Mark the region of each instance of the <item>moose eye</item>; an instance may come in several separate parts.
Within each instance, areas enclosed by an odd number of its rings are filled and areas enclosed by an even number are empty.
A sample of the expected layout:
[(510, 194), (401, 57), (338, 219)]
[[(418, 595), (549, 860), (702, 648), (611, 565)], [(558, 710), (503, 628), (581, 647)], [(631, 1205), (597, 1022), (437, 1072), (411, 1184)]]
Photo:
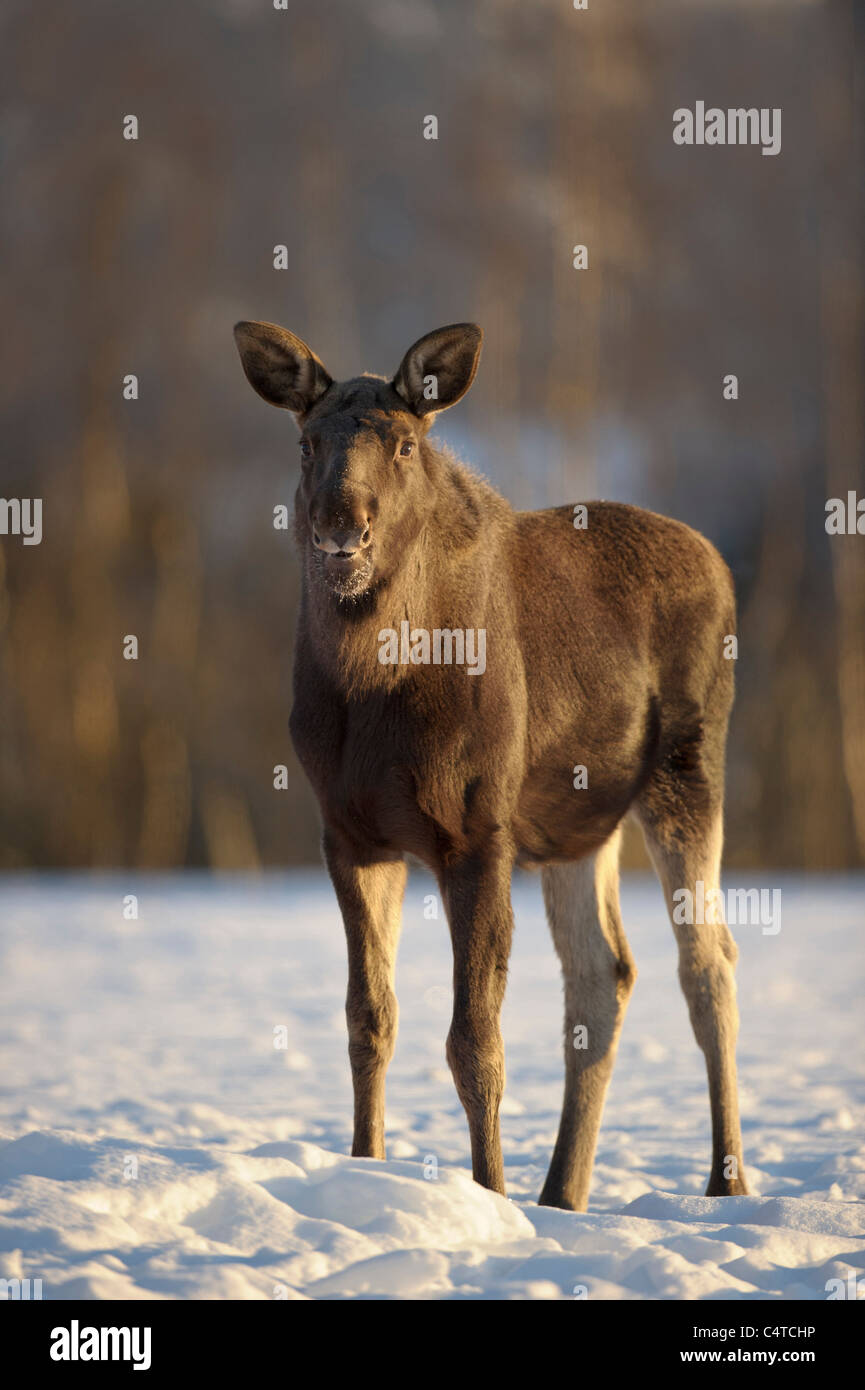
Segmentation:
[(301, 456), (304, 460), (308, 460), (312, 454), (312, 450), (310, 444), (306, 439), (302, 439), (299, 444)]
[(398, 457), (407, 458), (412, 455), (414, 448), (414, 442), (410, 440), (405, 440), (400, 447)]

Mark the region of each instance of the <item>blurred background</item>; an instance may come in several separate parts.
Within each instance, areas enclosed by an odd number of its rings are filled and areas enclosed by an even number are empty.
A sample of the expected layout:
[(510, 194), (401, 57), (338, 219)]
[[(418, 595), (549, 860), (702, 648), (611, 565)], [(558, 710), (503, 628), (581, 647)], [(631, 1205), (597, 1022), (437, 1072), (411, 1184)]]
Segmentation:
[[(865, 7), (853, 0), (661, 0), (653, 5), (595, 0), (581, 13), (566, 0), (291, 0), (279, 11), (270, 0), (6, 1), (0, 20), (2, 207), (2, 496), (44, 498), (42, 545), (0, 537), (0, 867), (251, 868), (318, 861), (318, 813), (288, 742), (289, 676), (299, 578), (290, 533), (273, 528), (273, 507), (292, 504), (298, 463), (293, 419), (256, 399), (243, 377), (230, 332), (238, 317), (279, 321), (310, 343), (335, 376), (393, 371), (414, 339), (440, 324), (473, 318), (486, 329), (485, 356), (473, 391), (437, 431), (520, 507), (540, 507), (599, 495), (642, 504), (692, 523), (718, 544), (736, 575), (740, 608), (738, 690), (728, 767), (728, 865), (840, 870), (865, 863), (865, 537), (826, 535), (825, 500), (864, 490), (863, 190)], [(696, 103), (783, 109), (782, 150), (774, 159), (751, 147), (683, 148), (672, 143), (673, 110)], [(138, 635), (139, 660), (123, 660), (124, 635)], [(723, 399), (722, 380), (738, 375), (739, 400)], [(123, 400), (123, 378), (138, 376), (139, 399)], [(588, 246), (588, 270), (573, 269), (574, 245)], [(273, 789), (274, 765), (288, 765), (288, 789)], [(274, 246), (287, 245), (289, 269), (274, 269)], [(137, 142), (121, 135), (128, 114), (139, 118)], [(438, 117), (438, 140), (423, 139), (425, 116)]]

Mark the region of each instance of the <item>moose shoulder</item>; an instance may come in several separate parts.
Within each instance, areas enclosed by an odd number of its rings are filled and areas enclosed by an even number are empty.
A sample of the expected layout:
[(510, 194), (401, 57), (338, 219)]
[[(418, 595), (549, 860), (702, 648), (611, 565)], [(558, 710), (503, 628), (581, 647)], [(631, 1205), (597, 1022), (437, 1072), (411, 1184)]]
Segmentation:
[[(675, 890), (718, 881), (720, 863), (724, 746), (732, 692), (732, 663), (724, 659), (724, 640), (736, 630), (730, 573), (710, 543), (681, 523), (621, 503), (589, 502), (579, 530), (568, 507), (523, 514), (427, 438), (434, 415), (462, 398), (478, 370), (482, 332), (470, 323), (439, 329), (412, 346), (392, 380), (365, 375), (338, 384), (302, 340), (273, 324), (241, 323), (234, 330), (246, 375), (265, 400), (294, 412), (300, 427), (300, 478), (295, 501), (295, 527), (303, 574), (295, 657), (291, 733), (321, 806), (325, 856), (344, 918), (349, 955), (348, 1030), (355, 1094), (354, 1154), (384, 1157), (384, 1075), (395, 1041), (397, 1013), (393, 976), (407, 853), (419, 857), (436, 873), (447, 910), (454, 952), (454, 1012), (446, 1050), (470, 1128), (474, 1177), (504, 1191), (497, 1113), (505, 1080), (499, 1020), (512, 932), (510, 880), (516, 862), (541, 865), (547, 911), (565, 977), (565, 1097), (560, 1132), (542, 1202), (585, 1207), (603, 1100), (634, 972), (618, 911), (618, 845), (621, 823), (629, 811), (639, 819), (670, 906)], [(678, 927), (682, 981), (698, 1042), (706, 1055), (713, 1123), (712, 1193), (744, 1192), (735, 1079), (735, 945), (721, 917), (699, 930)], [(588, 1026), (589, 1047), (577, 1051), (570, 1043), (576, 1025)]]

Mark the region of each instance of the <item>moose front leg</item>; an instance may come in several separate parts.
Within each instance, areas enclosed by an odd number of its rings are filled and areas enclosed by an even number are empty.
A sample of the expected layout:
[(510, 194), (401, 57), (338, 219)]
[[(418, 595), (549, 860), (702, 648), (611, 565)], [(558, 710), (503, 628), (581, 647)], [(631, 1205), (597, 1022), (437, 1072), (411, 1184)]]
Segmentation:
[(442, 872), (442, 888), (448, 915), (454, 954), (454, 1010), (447, 1042), (447, 1057), (470, 1129), (473, 1177), (480, 1184), (498, 1193), (506, 1193), (499, 1129), (499, 1110), (505, 1083), (504, 1050), (499, 1021), (504, 995), (513, 928), (511, 897), (512, 856), (497, 850), (453, 863)]
[(393, 985), (403, 897), (407, 872), (405, 862), (399, 857), (373, 862), (359, 861), (358, 856), (333, 836), (325, 834), (325, 857), (342, 913), (347, 940), (349, 973), (346, 1007), (354, 1097), (354, 1129), (352, 1156), (385, 1159), (385, 1073), (394, 1051), (399, 1011)]

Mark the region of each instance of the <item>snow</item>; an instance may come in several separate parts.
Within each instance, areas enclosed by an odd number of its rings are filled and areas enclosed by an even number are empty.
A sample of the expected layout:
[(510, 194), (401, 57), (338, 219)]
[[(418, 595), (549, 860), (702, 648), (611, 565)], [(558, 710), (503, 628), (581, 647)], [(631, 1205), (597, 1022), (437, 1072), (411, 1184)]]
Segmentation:
[[(561, 989), (535, 877), (519, 876), (514, 891), (517, 926), (504, 1022), (509, 1074), (502, 1124), (509, 1199), (471, 1183), (466, 1127), (443, 1056), (450, 1002), (450, 956), (446, 922), (426, 915), (436, 887), (420, 873), (410, 877), (398, 975), (401, 1038), (388, 1080), (388, 1163), (349, 1158), (351, 1099), (342, 1004), (345, 988), (344, 940), (333, 894), (322, 875), (313, 872), (267, 877), (9, 877), (0, 888), (4, 994), (0, 1091), (0, 1278), (42, 1278), (45, 1298), (102, 1299), (410, 1298), (415, 1299), (825, 1299), (828, 1279), (846, 1280), (865, 1265), (865, 1147), (862, 1142), (862, 878), (749, 880), (740, 886), (782, 888), (784, 925), (777, 935), (737, 926), (742, 1027), (739, 1053), (745, 1151), (753, 1196), (705, 1199), (709, 1152), (708, 1104), (703, 1069), (676, 980), (675, 949), (655, 881), (636, 875), (623, 883), (623, 914), (640, 973), (625, 1026), (601, 1136), (588, 1214), (565, 1213), (535, 1206), (554, 1141), (562, 1093)], [(138, 897), (138, 920), (123, 916), (129, 894)]]

